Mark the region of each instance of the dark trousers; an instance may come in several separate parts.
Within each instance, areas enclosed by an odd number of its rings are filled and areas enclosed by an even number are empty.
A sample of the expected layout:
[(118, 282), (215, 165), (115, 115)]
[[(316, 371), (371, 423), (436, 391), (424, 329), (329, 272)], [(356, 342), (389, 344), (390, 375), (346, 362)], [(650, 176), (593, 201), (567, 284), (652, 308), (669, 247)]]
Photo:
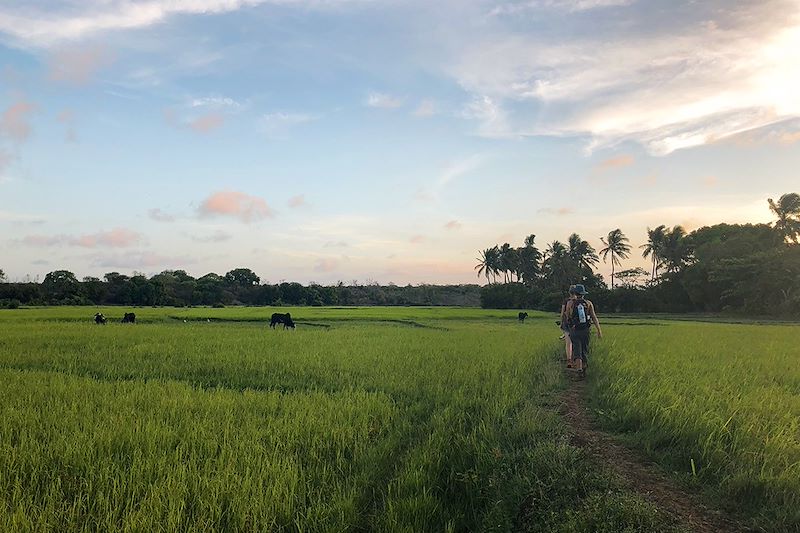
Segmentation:
[(590, 333), (590, 329), (571, 329), (569, 335), (572, 347), (572, 356), (573, 360), (580, 358), (585, 365), (588, 361), (588, 353)]

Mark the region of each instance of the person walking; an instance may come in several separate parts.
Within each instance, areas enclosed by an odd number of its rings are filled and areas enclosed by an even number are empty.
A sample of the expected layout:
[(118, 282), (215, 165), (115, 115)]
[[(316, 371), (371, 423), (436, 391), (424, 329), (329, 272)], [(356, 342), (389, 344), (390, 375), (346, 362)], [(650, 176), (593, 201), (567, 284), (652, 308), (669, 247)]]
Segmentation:
[(583, 284), (575, 284), (574, 289), (574, 298), (567, 301), (565, 312), (568, 319), (569, 337), (572, 347), (572, 353), (573, 367), (584, 377), (588, 363), (588, 351), (591, 325), (594, 324), (597, 332), (598, 338), (602, 338), (602, 331), (592, 302), (584, 298), (588, 293)]
[(569, 301), (575, 297), (574, 291), (575, 285), (570, 285), (567, 297), (562, 304), (560, 314), (560, 322), (559, 324), (562, 334), (560, 338), (565, 339), (565, 348), (567, 369), (573, 367), (572, 353), (572, 344), (569, 335), (568, 316), (566, 313), (566, 308)]

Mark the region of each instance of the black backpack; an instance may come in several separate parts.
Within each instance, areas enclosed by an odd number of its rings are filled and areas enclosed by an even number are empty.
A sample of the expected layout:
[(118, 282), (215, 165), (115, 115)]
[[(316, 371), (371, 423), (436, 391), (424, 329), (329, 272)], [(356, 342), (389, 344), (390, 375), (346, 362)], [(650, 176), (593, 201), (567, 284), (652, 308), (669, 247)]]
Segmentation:
[(573, 301), (573, 305), (571, 315), (569, 318), (570, 327), (577, 330), (589, 329), (591, 325), (591, 320), (588, 303), (584, 298), (578, 298)]

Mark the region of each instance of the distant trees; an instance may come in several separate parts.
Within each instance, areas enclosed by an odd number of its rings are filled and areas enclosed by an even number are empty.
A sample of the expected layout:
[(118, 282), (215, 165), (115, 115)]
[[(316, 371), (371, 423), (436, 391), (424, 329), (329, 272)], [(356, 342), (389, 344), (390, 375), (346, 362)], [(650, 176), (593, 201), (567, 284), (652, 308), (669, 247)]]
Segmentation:
[[(489, 272), (511, 270), (504, 280), (511, 283), (515, 276), (524, 283), (491, 284), (482, 290), (482, 304), (494, 307), (523, 306), (556, 309), (570, 283), (583, 283), (592, 292), (594, 301), (614, 311), (741, 311), (755, 313), (797, 315), (800, 310), (800, 194), (790, 193), (768, 203), (777, 220), (772, 224), (720, 224), (701, 228), (689, 233), (680, 225), (647, 227), (647, 241), (640, 247), (643, 257), (650, 260), (650, 272), (638, 267), (622, 270), (622, 261), (631, 255), (629, 240), (619, 228), (611, 231), (601, 239), (603, 246), (598, 255), (590, 244), (574, 232), (565, 243), (557, 240), (550, 243), (542, 255), (533, 246), (534, 236), (525, 239), (525, 247), (514, 249), (507, 245), (486, 250), (496, 252), (498, 257), (509, 256), (517, 261), (495, 261), (491, 252), (488, 258)], [(610, 289), (594, 270), (600, 259), (611, 262)]]
[(6, 275), (2, 269), (0, 269), (0, 283), (5, 282), (6, 280)]

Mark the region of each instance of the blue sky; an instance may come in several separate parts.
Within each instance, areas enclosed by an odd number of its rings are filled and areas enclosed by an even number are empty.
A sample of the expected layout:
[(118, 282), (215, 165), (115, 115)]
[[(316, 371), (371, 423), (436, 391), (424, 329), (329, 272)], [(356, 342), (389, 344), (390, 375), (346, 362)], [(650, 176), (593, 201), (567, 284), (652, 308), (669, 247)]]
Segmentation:
[[(714, 222), (769, 222), (766, 198), (798, 190), (800, 158), (800, 5), (797, 1), (473, 0), (426, 2), (414, 0), (37, 0), (0, 4), (0, 267), (14, 280), (66, 267), (80, 276), (183, 268), (195, 276), (249, 266), (266, 281), (480, 282), (472, 269), (479, 249), (506, 242), (519, 246), (533, 232), (540, 248), (575, 231), (599, 248), (599, 237), (619, 226), (636, 247), (644, 241), (647, 226), (683, 224), (690, 230)], [(644, 264), (637, 256), (625, 265)]]

